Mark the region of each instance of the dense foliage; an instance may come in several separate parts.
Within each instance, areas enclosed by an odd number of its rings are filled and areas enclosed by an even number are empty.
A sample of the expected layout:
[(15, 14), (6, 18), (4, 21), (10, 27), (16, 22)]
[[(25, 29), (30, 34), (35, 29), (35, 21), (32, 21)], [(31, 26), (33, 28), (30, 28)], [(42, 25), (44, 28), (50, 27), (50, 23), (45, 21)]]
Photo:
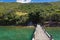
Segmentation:
[[(22, 24), (20, 25), (25, 24), (32, 21), (34, 23), (43, 23), (45, 21), (54, 21), (59, 22), (60, 20), (60, 4), (59, 6), (60, 2), (56, 2), (52, 3), (53, 2), (49, 3), (32, 3), (28, 4), (16, 3), (0, 3), (0, 25), (18, 25)], [(18, 15), (17, 16), (17, 14), (18, 14)], [(23, 15), (20, 15), (21, 14)], [(24, 14), (25, 14), (25, 15), (24, 16)]]

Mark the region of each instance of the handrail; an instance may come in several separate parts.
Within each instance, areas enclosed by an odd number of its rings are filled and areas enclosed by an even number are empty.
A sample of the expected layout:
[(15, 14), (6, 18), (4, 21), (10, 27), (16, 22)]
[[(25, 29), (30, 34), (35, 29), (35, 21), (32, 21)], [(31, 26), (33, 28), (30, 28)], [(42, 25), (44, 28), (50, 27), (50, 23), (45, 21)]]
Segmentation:
[[(32, 40), (35, 40), (35, 35), (36, 31), (35, 31), (33, 35), (33, 36)], [(36, 28), (34, 29), (36, 30)]]
[(48, 34), (48, 32), (46, 32), (46, 35), (51, 39), (49, 40), (54, 40), (52, 36), (53, 35)]
[(54, 40), (52, 36), (52, 35), (49, 34), (44, 28), (44, 27), (41, 28), (45, 31), (44, 32), (48, 37), (49, 38), (51, 39), (49, 40)]

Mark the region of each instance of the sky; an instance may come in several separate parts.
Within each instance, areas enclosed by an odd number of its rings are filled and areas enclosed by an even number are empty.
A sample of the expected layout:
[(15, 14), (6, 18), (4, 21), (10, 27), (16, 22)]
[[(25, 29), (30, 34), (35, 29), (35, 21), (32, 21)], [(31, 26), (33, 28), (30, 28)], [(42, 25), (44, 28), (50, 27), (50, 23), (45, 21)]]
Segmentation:
[[(31, 2), (54, 2), (59, 0), (31, 0)], [(18, 0), (0, 0), (0, 2), (16, 2)]]
[(32, 2), (54, 2), (59, 0), (32, 0)]
[(0, 0), (0, 2), (16, 2), (16, 0)]

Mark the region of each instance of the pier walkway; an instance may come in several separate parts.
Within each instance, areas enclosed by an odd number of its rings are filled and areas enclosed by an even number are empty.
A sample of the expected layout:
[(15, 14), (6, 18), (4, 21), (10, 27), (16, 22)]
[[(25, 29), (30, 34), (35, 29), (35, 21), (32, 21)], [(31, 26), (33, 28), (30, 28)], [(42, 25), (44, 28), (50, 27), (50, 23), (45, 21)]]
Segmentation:
[(34, 39), (32, 40), (50, 40), (50, 39), (46, 34), (43, 29), (40, 25), (37, 25), (34, 35)]

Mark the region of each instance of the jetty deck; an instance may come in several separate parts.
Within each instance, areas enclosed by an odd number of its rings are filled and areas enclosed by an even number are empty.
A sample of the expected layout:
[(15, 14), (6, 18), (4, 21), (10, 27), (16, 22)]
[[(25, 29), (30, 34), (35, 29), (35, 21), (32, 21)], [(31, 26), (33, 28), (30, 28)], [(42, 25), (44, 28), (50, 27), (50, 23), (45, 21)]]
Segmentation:
[(50, 39), (46, 34), (43, 29), (40, 25), (37, 25), (34, 36), (34, 40), (50, 40)]

